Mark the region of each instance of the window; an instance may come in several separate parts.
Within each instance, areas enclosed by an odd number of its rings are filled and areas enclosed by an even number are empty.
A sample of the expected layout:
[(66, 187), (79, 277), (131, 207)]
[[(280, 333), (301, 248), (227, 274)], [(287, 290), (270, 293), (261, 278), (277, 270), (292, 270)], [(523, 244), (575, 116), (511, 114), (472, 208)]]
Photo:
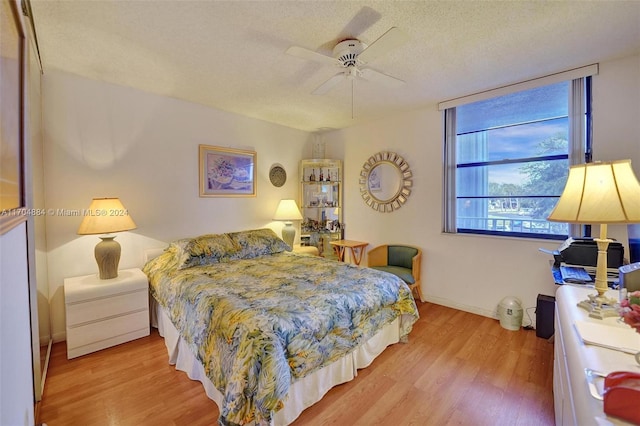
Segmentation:
[(591, 153), (590, 134), (590, 77), (586, 76), (504, 93), (465, 103), (458, 100), (457, 105), (445, 108), (445, 232), (483, 234), (554, 239), (564, 239), (581, 231), (566, 224), (546, 221), (547, 217), (555, 205), (564, 188), (570, 165), (589, 161)]

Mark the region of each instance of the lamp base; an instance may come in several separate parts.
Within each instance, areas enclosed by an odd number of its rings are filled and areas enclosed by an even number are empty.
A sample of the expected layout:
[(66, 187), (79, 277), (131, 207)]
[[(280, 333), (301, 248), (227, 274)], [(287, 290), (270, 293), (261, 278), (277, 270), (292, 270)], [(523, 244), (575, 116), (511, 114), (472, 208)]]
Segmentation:
[(287, 245), (291, 248), (293, 248), (293, 245), (295, 237), (296, 231), (294, 227), (293, 229), (292, 222), (285, 222), (285, 226), (282, 230), (282, 238)]
[(589, 317), (602, 320), (607, 317), (620, 316), (617, 307), (617, 302), (615, 299), (604, 296), (604, 295), (593, 294), (588, 296), (588, 299), (578, 303), (577, 306), (586, 310), (589, 312)]
[(101, 241), (95, 247), (94, 253), (99, 269), (99, 279), (112, 279), (118, 277), (118, 268), (121, 252), (121, 247), (119, 243), (114, 240), (115, 236), (111, 235), (104, 236), (100, 236)]

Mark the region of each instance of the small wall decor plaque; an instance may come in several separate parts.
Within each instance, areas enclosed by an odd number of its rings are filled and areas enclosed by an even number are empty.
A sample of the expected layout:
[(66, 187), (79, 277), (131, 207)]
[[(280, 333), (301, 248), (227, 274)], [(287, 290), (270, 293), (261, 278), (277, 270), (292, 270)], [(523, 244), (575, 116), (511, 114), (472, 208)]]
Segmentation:
[(287, 176), (285, 170), (283, 166), (279, 164), (275, 164), (271, 166), (269, 174), (269, 178), (272, 184), (276, 187), (281, 187), (285, 184)]

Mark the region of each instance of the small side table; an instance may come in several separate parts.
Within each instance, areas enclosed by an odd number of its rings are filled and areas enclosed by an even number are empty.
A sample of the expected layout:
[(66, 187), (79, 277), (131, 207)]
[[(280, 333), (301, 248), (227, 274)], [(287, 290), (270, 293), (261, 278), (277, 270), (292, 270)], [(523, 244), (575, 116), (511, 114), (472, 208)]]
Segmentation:
[(369, 243), (365, 242), (356, 241), (350, 240), (338, 240), (330, 242), (338, 256), (339, 260), (344, 262), (344, 257), (346, 249), (349, 248), (351, 255), (351, 257), (356, 265), (360, 265), (363, 255)]
[(101, 280), (97, 274), (64, 279), (64, 288), (66, 315), (67, 358), (70, 359), (149, 335), (150, 331), (148, 280), (146, 275), (138, 268), (119, 270), (117, 278)]

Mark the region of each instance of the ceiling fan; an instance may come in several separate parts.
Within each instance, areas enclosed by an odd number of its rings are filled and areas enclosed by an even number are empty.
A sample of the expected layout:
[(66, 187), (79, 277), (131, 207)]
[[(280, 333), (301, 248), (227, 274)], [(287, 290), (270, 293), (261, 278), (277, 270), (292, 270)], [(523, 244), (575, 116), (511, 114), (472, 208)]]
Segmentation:
[(347, 39), (340, 42), (333, 48), (333, 56), (329, 56), (298, 46), (291, 46), (285, 53), (300, 58), (337, 67), (340, 71), (316, 88), (312, 93), (318, 95), (325, 94), (343, 81), (360, 79), (373, 82), (378, 82), (391, 87), (399, 87), (406, 82), (397, 78), (372, 69), (366, 66), (371, 62), (405, 43), (408, 39), (407, 35), (396, 27), (392, 27), (380, 37), (368, 46), (359, 40), (354, 38)]

